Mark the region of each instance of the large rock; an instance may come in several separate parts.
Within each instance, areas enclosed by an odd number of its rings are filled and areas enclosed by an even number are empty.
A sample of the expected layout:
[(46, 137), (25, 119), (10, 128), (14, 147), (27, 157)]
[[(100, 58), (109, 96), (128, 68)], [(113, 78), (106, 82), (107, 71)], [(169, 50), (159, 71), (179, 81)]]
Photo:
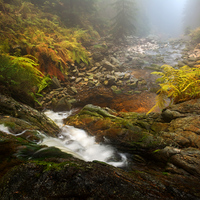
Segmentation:
[[(171, 199), (179, 199), (188, 200), (186, 199), (195, 200), (199, 199), (198, 189), (199, 179), (193, 177), (183, 178), (173, 176), (172, 181), (168, 180), (168, 176), (159, 173), (135, 172), (128, 173), (124, 171), (102, 163), (96, 162), (88, 163), (70, 158), (64, 159), (53, 158), (45, 161), (29, 161), (29, 163), (22, 164), (17, 166), (8, 172), (0, 181), (0, 190), (1, 198), (6, 200), (7, 199), (92, 199), (96, 200), (101, 199), (116, 199), (114, 200), (123, 199), (130, 200), (147, 199), (151, 200), (162, 199), (170, 200)], [(192, 190), (187, 189), (192, 187)]]
[[(107, 117), (100, 115), (95, 110), (87, 112), (87, 107), (84, 108), (84, 112), (81, 111), (77, 117), (73, 116), (67, 119), (67, 123), (87, 130), (92, 135), (96, 135), (97, 141), (106, 142), (113, 145), (121, 151), (128, 152), (135, 155), (138, 155), (148, 162), (152, 162), (154, 160), (161, 162), (165, 165), (170, 164), (174, 165), (177, 169), (177, 174), (184, 170), (184, 174), (189, 173), (196, 176), (199, 176), (199, 167), (200, 159), (199, 155), (200, 141), (200, 116), (192, 112), (198, 107), (199, 100), (187, 102), (188, 107), (192, 113), (188, 113), (183, 106), (186, 102), (178, 105), (175, 105), (163, 111), (162, 115), (158, 115), (154, 114), (146, 117), (144, 114), (132, 113), (125, 113), (115, 114), (116, 118)], [(181, 160), (181, 157), (185, 157), (186, 160)], [(169, 147), (177, 147), (175, 148), (167, 148)], [(193, 151), (189, 150), (193, 147)]]
[(61, 88), (61, 85), (59, 80), (55, 77), (54, 76), (51, 80), (52, 84), (51, 82), (51, 87), (54, 89)]
[(30, 125), (36, 126), (41, 130), (44, 132), (48, 133), (49, 135), (56, 136), (59, 132), (59, 127), (50, 119), (47, 116), (40, 112), (34, 109), (29, 106), (20, 103), (11, 98), (7, 97), (3, 95), (0, 95), (0, 115), (6, 115), (11, 116), (15, 118), (19, 118), (26, 121), (26, 122), (32, 124)]

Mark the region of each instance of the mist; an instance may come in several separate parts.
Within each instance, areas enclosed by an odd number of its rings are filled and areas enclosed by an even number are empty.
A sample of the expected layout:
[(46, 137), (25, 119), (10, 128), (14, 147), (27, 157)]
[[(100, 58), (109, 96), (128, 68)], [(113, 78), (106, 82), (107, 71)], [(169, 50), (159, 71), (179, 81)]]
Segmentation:
[(183, 34), (184, 29), (183, 26), (183, 17), (185, 6), (187, 0), (138, 0), (141, 1), (137, 3), (141, 4), (142, 3), (149, 22), (151, 33), (155, 34), (159, 34), (166, 37), (170, 38), (171, 37), (177, 37)]

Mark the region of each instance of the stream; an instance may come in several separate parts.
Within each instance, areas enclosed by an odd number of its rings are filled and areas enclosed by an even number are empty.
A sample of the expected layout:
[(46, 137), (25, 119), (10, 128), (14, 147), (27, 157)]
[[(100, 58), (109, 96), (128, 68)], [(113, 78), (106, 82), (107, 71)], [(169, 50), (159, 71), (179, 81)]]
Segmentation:
[[(37, 131), (40, 136), (41, 140), (37, 144), (41, 145), (45, 145), (49, 147), (55, 147), (66, 153), (70, 154), (79, 159), (86, 161), (93, 161), (95, 160), (107, 163), (116, 167), (126, 167), (128, 163), (128, 160), (125, 154), (119, 152), (113, 147), (109, 145), (101, 144), (96, 142), (94, 136), (90, 136), (88, 133), (83, 130), (76, 128), (72, 126), (64, 125), (62, 121), (72, 114), (72, 111), (66, 112), (60, 112), (46, 111), (45, 114), (51, 119), (60, 127), (61, 131), (57, 138), (53, 137), (47, 136), (38, 131)], [(0, 123), (0, 131), (9, 134), (16, 136), (19, 136), (25, 133), (27, 130), (17, 134), (14, 134), (10, 132), (8, 127), (7, 127)], [(39, 151), (45, 150), (47, 148), (45, 147)], [(39, 152), (35, 152), (36, 155)]]
[(66, 112), (60, 112), (46, 111), (45, 114), (55, 122), (61, 129), (61, 131), (58, 137), (58, 138), (49, 137), (43, 136), (43, 141), (39, 144), (42, 145), (53, 146), (59, 148), (61, 151), (72, 154), (73, 156), (86, 161), (91, 161), (96, 160), (100, 161), (105, 162), (116, 167), (123, 167), (127, 165), (127, 159), (126, 155), (118, 152), (114, 148), (109, 145), (101, 144), (95, 142), (95, 137), (87, 135), (89, 134), (83, 130), (76, 128), (72, 126), (64, 125), (62, 121), (72, 114), (72, 111)]

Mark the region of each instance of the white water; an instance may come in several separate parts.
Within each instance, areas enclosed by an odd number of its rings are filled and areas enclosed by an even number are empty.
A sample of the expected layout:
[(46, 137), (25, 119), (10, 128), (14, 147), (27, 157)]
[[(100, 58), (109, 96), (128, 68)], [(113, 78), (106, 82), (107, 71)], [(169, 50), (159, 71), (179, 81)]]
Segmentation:
[(42, 141), (41, 145), (54, 146), (68, 153), (70, 153), (76, 157), (77, 157), (86, 161), (91, 161), (96, 160), (100, 161), (105, 162), (114, 166), (119, 167), (126, 165), (127, 161), (127, 159), (125, 155), (121, 153), (117, 153), (115, 149), (110, 146), (96, 143), (95, 141), (95, 137), (91, 136), (88, 135), (85, 131), (71, 126), (63, 125), (63, 119), (67, 118), (71, 113), (72, 112), (58, 112), (48, 111), (44, 113), (55, 122), (61, 129), (61, 133), (60, 133), (58, 138), (46, 137)]
[(8, 128), (9, 127), (4, 126), (4, 124), (0, 124), (0, 131), (4, 132), (8, 134), (11, 134)]
[[(87, 161), (91, 161), (96, 160), (100, 161), (105, 162), (116, 167), (122, 167), (127, 165), (127, 158), (124, 154), (120, 153), (118, 153), (115, 149), (108, 145), (104, 145), (96, 143), (95, 141), (95, 137), (89, 136), (85, 131), (71, 126), (63, 125), (63, 119), (67, 118), (71, 113), (72, 112), (61, 112), (57, 113), (52, 111), (48, 111), (44, 113), (55, 122), (61, 129), (61, 133), (60, 133), (58, 138), (48, 137), (43, 134), (39, 132), (38, 132), (41, 136), (42, 140), (37, 144), (44, 145), (51, 147), (56, 147), (60, 149), (62, 151), (70, 154), (77, 158)], [(0, 124), (0, 131), (5, 132), (3, 133), (11, 134), (15, 136), (19, 136), (26, 132), (26, 130), (20, 133), (16, 134), (14, 134), (10, 132), (8, 127), (4, 126), (4, 124)]]

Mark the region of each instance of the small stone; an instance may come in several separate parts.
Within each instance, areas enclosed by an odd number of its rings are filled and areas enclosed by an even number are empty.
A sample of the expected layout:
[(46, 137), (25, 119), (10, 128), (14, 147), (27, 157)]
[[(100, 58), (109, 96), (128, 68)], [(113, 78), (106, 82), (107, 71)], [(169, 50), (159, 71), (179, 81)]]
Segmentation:
[(78, 78), (77, 78), (75, 82), (78, 83), (83, 79), (80, 77)]
[(106, 80), (102, 83), (106, 86), (110, 83), (108, 82), (110, 81)]
[(94, 67), (90, 70), (89, 71), (89, 72), (93, 72), (97, 70), (98, 68), (99, 67)]
[(72, 92), (76, 94), (78, 93), (75, 87), (71, 87)]

